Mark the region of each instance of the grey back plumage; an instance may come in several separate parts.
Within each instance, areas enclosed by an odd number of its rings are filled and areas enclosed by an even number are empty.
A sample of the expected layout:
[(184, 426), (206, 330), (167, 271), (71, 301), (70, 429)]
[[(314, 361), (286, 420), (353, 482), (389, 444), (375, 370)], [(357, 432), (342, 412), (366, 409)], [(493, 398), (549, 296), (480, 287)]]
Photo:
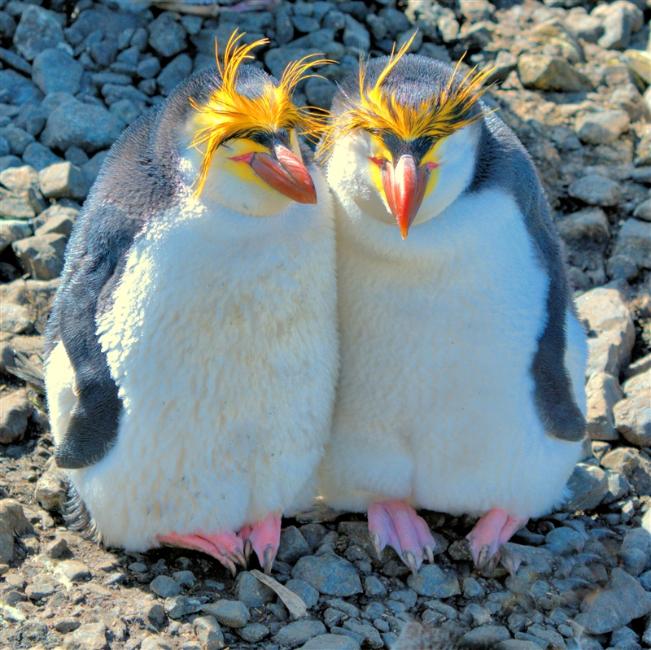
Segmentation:
[[(82, 468), (98, 462), (115, 442), (122, 407), (117, 387), (110, 374), (106, 358), (97, 337), (97, 317), (110, 307), (114, 291), (120, 280), (128, 253), (135, 240), (157, 214), (174, 206), (180, 199), (183, 185), (179, 173), (179, 129), (185, 122), (191, 109), (188, 98), (203, 102), (220, 83), (218, 72), (214, 69), (198, 73), (179, 86), (163, 105), (151, 111), (128, 128), (111, 149), (76, 223), (66, 253), (66, 263), (46, 333), (46, 354), (50, 354), (56, 343), (62, 342), (74, 369), (77, 400), (68, 428), (55, 454), (57, 465), (66, 468)], [(240, 70), (238, 88), (239, 92), (255, 94), (269, 78), (264, 72), (244, 65)]]

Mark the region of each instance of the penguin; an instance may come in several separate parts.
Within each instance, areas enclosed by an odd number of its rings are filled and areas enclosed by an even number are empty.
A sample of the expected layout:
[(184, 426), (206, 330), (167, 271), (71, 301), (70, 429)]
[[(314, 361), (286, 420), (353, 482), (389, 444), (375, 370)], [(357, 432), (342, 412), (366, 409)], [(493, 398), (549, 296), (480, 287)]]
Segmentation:
[(234, 573), (253, 550), (268, 573), (279, 545), (281, 515), (309, 490), (330, 429), (338, 360), (337, 343), (334, 226), (328, 188), (317, 168), (307, 169), (299, 145), (299, 133), (316, 134), (321, 118), (311, 109), (296, 107), (290, 95), (311, 66), (327, 63), (314, 55), (289, 63), (279, 81), (246, 62), (266, 38), (244, 45), (241, 33), (234, 32), (216, 68), (192, 75), (160, 106), (132, 125), (113, 146), (80, 214), (67, 249), (65, 267), (47, 330), (46, 389), (58, 467), (62, 468), (103, 543), (136, 552), (169, 544), (206, 552)]
[(340, 350), (340, 375), (331, 435), (321, 469), (322, 496), (332, 508), (368, 513), (369, 533), (378, 552), (390, 545), (413, 572), (434, 555), (435, 541), (425, 521), (415, 512), (418, 508), (480, 517), (467, 538), (475, 565), (485, 571), (499, 561), (502, 545), (531, 518), (545, 514), (564, 498), (566, 482), (581, 455), (585, 426), (586, 337), (575, 313), (558, 239), (550, 217), (550, 210), (532, 160), (513, 132), (481, 100), (490, 71), (461, 73), (461, 68), (407, 53), (410, 41), (392, 55), (360, 63), (358, 74), (344, 80), (332, 104), (330, 125), (317, 151), (335, 202)]

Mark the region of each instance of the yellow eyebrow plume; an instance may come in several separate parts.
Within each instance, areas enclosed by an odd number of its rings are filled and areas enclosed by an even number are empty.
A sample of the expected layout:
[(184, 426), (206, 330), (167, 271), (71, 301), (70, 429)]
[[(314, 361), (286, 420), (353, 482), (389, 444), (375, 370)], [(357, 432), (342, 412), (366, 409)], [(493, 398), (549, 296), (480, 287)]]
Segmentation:
[(325, 127), (328, 112), (315, 107), (297, 107), (292, 100), (292, 94), (300, 81), (318, 75), (307, 73), (311, 67), (333, 63), (317, 54), (309, 54), (287, 65), (277, 86), (270, 82), (265, 84), (260, 95), (251, 98), (237, 92), (238, 69), (244, 62), (253, 59), (252, 51), (270, 41), (266, 38), (259, 39), (249, 44), (239, 43), (245, 34), (235, 30), (229, 38), (220, 62), (218, 43), (215, 39), (215, 51), (217, 68), (221, 79), (220, 87), (216, 89), (205, 103), (201, 104), (193, 98), (189, 100), (192, 107), (197, 113), (198, 126), (190, 145), (203, 150), (200, 172), (195, 183), (195, 195), (200, 195), (205, 184), (212, 160), (218, 147), (228, 138), (236, 134), (257, 131), (273, 132), (282, 129), (298, 128), (302, 134), (317, 139)]
[(460, 67), (463, 57), (456, 64), (448, 82), (438, 95), (415, 106), (402, 104), (394, 94), (386, 92), (382, 85), (408, 51), (416, 35), (416, 31), (396, 52), (395, 43), (387, 63), (372, 86), (367, 84), (367, 63), (360, 61), (358, 77), (359, 98), (349, 99), (347, 107), (332, 119), (326, 130), (318, 152), (319, 157), (325, 157), (332, 148), (336, 139), (345, 136), (357, 129), (388, 131), (405, 140), (412, 140), (425, 136), (441, 138), (480, 119), (482, 114), (468, 115), (471, 109), (486, 91), (485, 82), (492, 73), (492, 67), (479, 72), (475, 66), (460, 79)]

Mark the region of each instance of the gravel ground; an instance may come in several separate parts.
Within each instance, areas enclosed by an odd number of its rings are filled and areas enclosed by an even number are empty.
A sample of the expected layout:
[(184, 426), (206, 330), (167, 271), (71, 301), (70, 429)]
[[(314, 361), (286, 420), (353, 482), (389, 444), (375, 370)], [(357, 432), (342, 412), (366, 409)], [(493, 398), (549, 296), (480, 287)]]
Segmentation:
[[(451, 0), (280, 2), (268, 10), (208, 18), (149, 10), (134, 15), (88, 1), (0, 2), (0, 476), (0, 647), (90, 649), (305, 648), (315, 650), (352, 650), (360, 648), (634, 649), (651, 646), (651, 123), (650, 0), (595, 2), (588, 0), (503, 1)], [(514, 576), (500, 570), (487, 577), (474, 572), (464, 538), (473, 522), (436, 513), (425, 514), (439, 541), (436, 562), (413, 577), (389, 550), (381, 559), (374, 556), (362, 518), (318, 512), (286, 524), (271, 589), (254, 569), (233, 580), (215, 562), (198, 554), (163, 548), (143, 555), (104, 549), (64, 525), (65, 486), (51, 462), (52, 442), (38, 389), (22, 380), (37, 381), (44, 325), (61, 270), (65, 245), (78, 211), (110, 144), (142, 111), (162, 100), (191, 71), (211, 64), (214, 34), (224, 41), (235, 25), (248, 32), (247, 38), (271, 37), (259, 58), (276, 75), (289, 59), (317, 50), (342, 62), (302, 86), (298, 99), (327, 107), (341, 75), (354, 66), (360, 53), (383, 54), (419, 27), (413, 50), (442, 60), (456, 59), (467, 49), (471, 63), (496, 65), (491, 102), (529, 148), (541, 172), (565, 247), (580, 314), (590, 331), (591, 358), (587, 381), (590, 440), (569, 484), (570, 498), (561, 511), (530, 523), (510, 544), (524, 561)]]

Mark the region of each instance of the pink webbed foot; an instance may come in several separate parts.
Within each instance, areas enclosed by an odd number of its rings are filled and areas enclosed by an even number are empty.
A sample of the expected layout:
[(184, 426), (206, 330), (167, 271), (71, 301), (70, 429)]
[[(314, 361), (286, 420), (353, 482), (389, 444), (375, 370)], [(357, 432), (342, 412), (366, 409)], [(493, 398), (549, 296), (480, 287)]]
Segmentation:
[(387, 545), (393, 548), (412, 572), (417, 573), (424, 559), (433, 561), (435, 541), (426, 522), (418, 515), (414, 509), (403, 501), (393, 500), (373, 503), (368, 510), (368, 524), (370, 536), (378, 556)]
[(528, 519), (510, 516), (504, 509), (494, 508), (481, 517), (467, 537), (475, 566), (481, 571), (492, 571), (499, 560), (511, 574), (516, 572), (521, 560), (504, 552), (503, 545), (521, 528), (527, 523)]
[(234, 577), (236, 570), (236, 565), (246, 566), (244, 554), (243, 542), (235, 533), (227, 532), (216, 534), (200, 533), (183, 535), (175, 533), (159, 536), (158, 541), (163, 544), (186, 548), (203, 552), (216, 559), (231, 572)]
[(272, 513), (263, 519), (253, 524), (244, 526), (238, 533), (244, 544), (245, 554), (247, 562), (251, 552), (254, 551), (263, 570), (268, 574), (271, 572), (272, 566), (279, 548), (281, 525), (281, 514)]

